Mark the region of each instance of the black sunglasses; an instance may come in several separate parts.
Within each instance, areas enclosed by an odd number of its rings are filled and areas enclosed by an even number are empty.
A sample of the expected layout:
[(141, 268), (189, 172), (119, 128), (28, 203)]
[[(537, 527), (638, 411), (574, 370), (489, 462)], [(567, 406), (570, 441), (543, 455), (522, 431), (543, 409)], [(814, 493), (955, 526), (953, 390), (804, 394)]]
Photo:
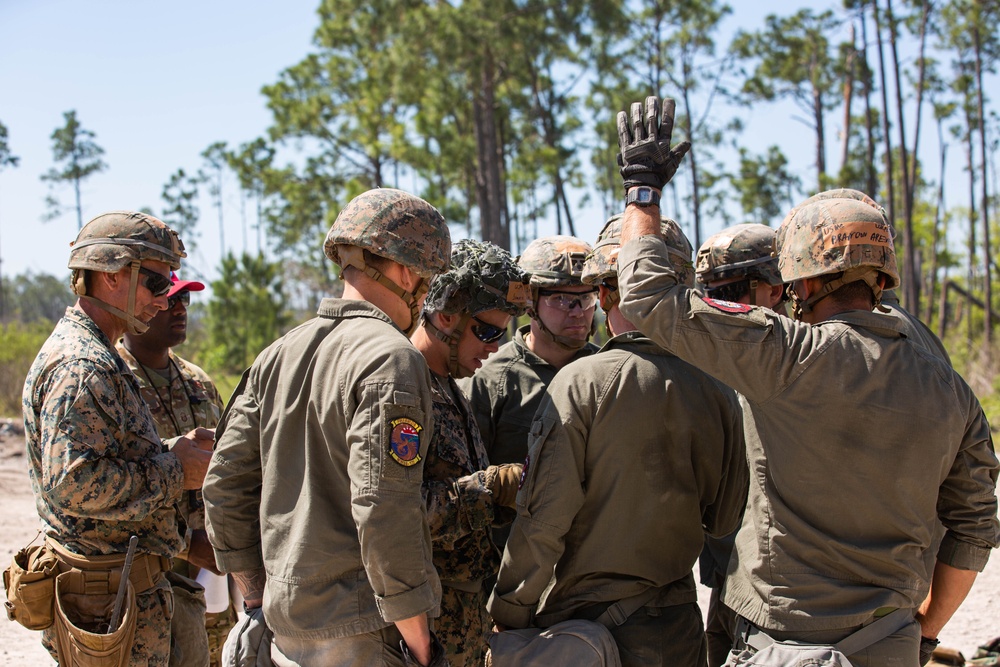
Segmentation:
[(502, 338), (506, 330), (506, 327), (500, 327), (483, 321), (473, 315), (472, 318), (478, 324), (473, 324), (471, 328), (473, 335), (482, 342), (487, 343), (494, 342)]
[(190, 304), (190, 300), (191, 298), (189, 290), (186, 289), (168, 298), (168, 310), (175, 308), (178, 302), (182, 304), (186, 307)]
[(170, 278), (145, 267), (139, 266), (139, 272), (147, 278), (144, 282), (145, 287), (152, 293), (154, 297), (161, 297), (167, 294), (170, 290), (173, 284)]

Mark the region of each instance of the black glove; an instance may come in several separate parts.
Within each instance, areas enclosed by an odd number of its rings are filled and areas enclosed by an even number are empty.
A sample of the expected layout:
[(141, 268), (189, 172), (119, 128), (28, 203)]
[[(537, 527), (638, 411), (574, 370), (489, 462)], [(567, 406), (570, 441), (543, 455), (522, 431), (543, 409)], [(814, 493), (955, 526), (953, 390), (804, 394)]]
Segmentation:
[(495, 505), (512, 508), (516, 508), (516, 497), (519, 487), (523, 466), (519, 464), (490, 465), (485, 472), (485, 483), (493, 496)]
[(261, 606), (253, 609), (246, 609), (246, 615), (230, 632), (222, 650), (221, 664), (225, 667), (255, 667), (259, 665), (271, 665), (270, 652), (270, 647), (273, 634), (266, 624)]
[[(431, 659), (426, 667), (449, 667), (449, 663), (446, 657), (444, 647), (439, 641), (434, 633), (431, 633)], [(420, 667), (420, 663), (412, 657), (405, 641), (400, 640), (400, 646), (404, 659), (404, 663), (406, 667)]]
[(663, 103), (662, 123), (660, 119), (660, 102), (657, 97), (651, 96), (646, 98), (644, 115), (642, 104), (633, 102), (629, 116), (624, 112), (617, 113), (617, 124), (620, 152), (617, 157), (626, 193), (630, 187), (643, 185), (661, 189), (672, 179), (683, 157), (691, 149), (690, 141), (683, 141), (673, 148), (670, 147), (674, 119), (675, 103), (673, 99), (666, 98)]
[(921, 636), (919, 651), (919, 663), (921, 667), (924, 667), (931, 659), (934, 651), (940, 643), (938, 639), (931, 639)]

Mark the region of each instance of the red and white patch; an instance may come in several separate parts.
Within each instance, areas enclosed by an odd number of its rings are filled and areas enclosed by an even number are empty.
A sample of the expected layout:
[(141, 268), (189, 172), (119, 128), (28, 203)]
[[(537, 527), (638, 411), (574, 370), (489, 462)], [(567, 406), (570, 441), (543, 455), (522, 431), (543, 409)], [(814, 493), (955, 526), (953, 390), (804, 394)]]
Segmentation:
[(519, 491), (523, 486), (529, 469), (530, 458), (530, 454), (525, 459), (519, 481), (518, 487)]
[(753, 306), (729, 301), (719, 300), (708, 298), (702, 298), (703, 302), (712, 307), (723, 312), (739, 314), (744, 314), (750, 312)]

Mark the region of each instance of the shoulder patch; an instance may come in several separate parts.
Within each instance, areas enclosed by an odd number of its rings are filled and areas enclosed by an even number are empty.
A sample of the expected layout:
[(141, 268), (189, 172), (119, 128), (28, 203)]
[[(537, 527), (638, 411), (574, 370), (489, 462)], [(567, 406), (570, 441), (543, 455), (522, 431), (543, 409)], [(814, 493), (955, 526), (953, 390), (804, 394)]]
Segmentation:
[(719, 300), (702, 297), (703, 302), (712, 307), (723, 312), (739, 314), (744, 314), (750, 312), (753, 307), (747, 304), (743, 304), (729, 301)]
[(421, 460), (419, 453), (420, 439), (420, 432), (424, 429), (420, 424), (410, 418), (398, 418), (390, 421), (388, 452), (395, 461), (405, 467), (413, 466)]
[(530, 454), (526, 456), (524, 461), (521, 474), (519, 480), (518, 487), (519, 491), (523, 486), (525, 482), (529, 470), (530, 462)]

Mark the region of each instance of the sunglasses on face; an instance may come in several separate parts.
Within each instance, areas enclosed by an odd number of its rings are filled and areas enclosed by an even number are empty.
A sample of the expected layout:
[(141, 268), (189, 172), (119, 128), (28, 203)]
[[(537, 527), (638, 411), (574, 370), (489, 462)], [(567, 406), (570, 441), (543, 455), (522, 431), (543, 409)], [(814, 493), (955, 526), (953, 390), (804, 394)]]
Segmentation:
[(476, 323), (470, 327), (474, 336), (480, 341), (484, 343), (491, 343), (499, 340), (504, 335), (506, 328), (497, 326), (484, 321), (473, 315), (472, 318)]
[(578, 306), (584, 310), (595, 308), (598, 300), (598, 293), (596, 290), (591, 292), (582, 293), (566, 292), (550, 290), (540, 290), (539, 294), (541, 298), (549, 306), (564, 311), (570, 311)]
[(168, 298), (168, 310), (176, 307), (177, 303), (182, 303), (186, 308), (190, 303), (190, 291), (186, 289)]
[(145, 267), (139, 266), (139, 272), (145, 277), (144, 286), (151, 292), (154, 297), (161, 297), (167, 294), (170, 290), (173, 284), (170, 278)]

